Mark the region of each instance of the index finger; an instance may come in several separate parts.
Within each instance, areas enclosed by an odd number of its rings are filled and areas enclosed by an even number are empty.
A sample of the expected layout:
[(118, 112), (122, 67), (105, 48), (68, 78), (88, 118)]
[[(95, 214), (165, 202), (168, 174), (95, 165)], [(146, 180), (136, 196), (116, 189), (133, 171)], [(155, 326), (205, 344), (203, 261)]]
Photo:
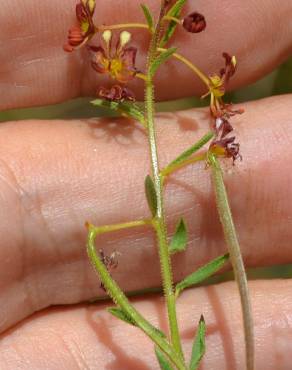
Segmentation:
[[(0, 58), (0, 87), (1, 91), (0, 110), (57, 103), (65, 100), (83, 95), (93, 95), (98, 85), (104, 81), (90, 68), (85, 51), (79, 51), (72, 55), (65, 54), (62, 49), (68, 28), (75, 23), (75, 0), (62, 0), (38, 1), (28, 0), (24, 3), (19, 0), (12, 0), (2, 4), (0, 18), (1, 29), (0, 40), (1, 49)], [(292, 49), (292, 2), (288, 0), (279, 1), (271, 0), (248, 0), (244, 2), (240, 0), (222, 0), (216, 3), (210, 0), (189, 0), (184, 15), (195, 10), (205, 15), (207, 22), (207, 29), (203, 33), (195, 35), (179, 30), (174, 42), (180, 48), (180, 52), (193, 61), (207, 73), (217, 72), (222, 64), (222, 52), (236, 55), (239, 65), (238, 71), (229, 87), (234, 88), (253, 82), (271, 70), (288, 56)], [(171, 99), (204, 93), (204, 87), (185, 66), (176, 61), (172, 61), (162, 68), (157, 79), (157, 95), (160, 100)], [(123, 22), (143, 21), (143, 16), (139, 6), (140, 0), (124, 0), (120, 3), (112, 0), (98, 2), (95, 17), (96, 24), (111, 24)], [(133, 30), (133, 43), (139, 48), (137, 67), (142, 69), (145, 62), (146, 44), (148, 39), (147, 30)], [(142, 96), (143, 83), (133, 80), (130, 87)], [(144, 1), (157, 13), (158, 2), (153, 0)], [(175, 89), (171, 86), (175, 81)]]

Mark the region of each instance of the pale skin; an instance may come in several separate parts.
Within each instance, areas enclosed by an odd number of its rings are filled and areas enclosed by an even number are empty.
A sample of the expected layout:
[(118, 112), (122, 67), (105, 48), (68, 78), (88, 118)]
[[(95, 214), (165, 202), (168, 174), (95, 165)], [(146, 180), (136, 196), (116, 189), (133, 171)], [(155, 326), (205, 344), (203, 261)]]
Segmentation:
[[(85, 301), (104, 294), (86, 256), (85, 242), (86, 238), (85, 220), (97, 225), (128, 221), (149, 216), (144, 195), (143, 181), (150, 168), (146, 137), (136, 124), (122, 120), (92, 120), (7, 122), (0, 125), (0, 309), (0, 369), (75, 369), (145, 370), (158, 369), (151, 342), (141, 333), (108, 315), (103, 304), (88, 305)], [(292, 177), (291, 170), (292, 111), (291, 94), (243, 104), (246, 113), (233, 121), (241, 146), (242, 162), (226, 165), (233, 173), (225, 176), (246, 266), (258, 266), (292, 263), (291, 192)], [(49, 104), (92, 93), (101, 79), (88, 68), (82, 51), (68, 56), (61, 49), (67, 30), (74, 21), (74, 0), (44, 2), (12, 0), (2, 4), (0, 16), (0, 110)], [(193, 60), (206, 71), (216, 72), (222, 63), (221, 52), (226, 51), (237, 56), (239, 68), (229, 87), (235, 88), (259, 79), (287, 58), (292, 53), (292, 1), (250, 0), (245, 2), (222, 0), (218, 2), (198, 0), (190, 2), (189, 9), (201, 11), (206, 17), (209, 26), (203, 34), (195, 36), (179, 32), (175, 43), (181, 46), (180, 52)], [(179, 298), (178, 308), (184, 347), (189, 354), (196, 325), (203, 312), (207, 323), (207, 353), (202, 365), (203, 370), (227, 369), (234, 370), (244, 369), (244, 346), (238, 292), (233, 281), (219, 285), (189, 290)], [(183, 213), (189, 226), (190, 242), (186, 254), (174, 258), (175, 274), (177, 280), (226, 250), (215, 208), (209, 173), (200, 163), (172, 175), (167, 186), (166, 203), (170, 230)], [(292, 321), (292, 284), (290, 280), (250, 282), (255, 326), (257, 370), (289, 369), (291, 365)], [(107, 254), (119, 250), (119, 265), (113, 274), (121, 286), (128, 291), (158, 286), (160, 279), (153, 233), (146, 227), (103, 236), (97, 241)], [(160, 115), (157, 120), (161, 165), (165, 165), (209, 130), (208, 111), (201, 109)], [(203, 93), (205, 89), (184, 66), (172, 61), (169, 66), (162, 69), (157, 80), (159, 98), (164, 99)], [(112, 23), (142, 20), (138, 7), (139, 1), (123, 0), (122, 5), (109, 1), (101, 2), (97, 9), (97, 22)], [(155, 323), (166, 329), (165, 312), (161, 296), (141, 296), (135, 299), (138, 308)], [(143, 44), (144, 30), (133, 34), (136, 45)], [(169, 84), (175, 79), (176, 85), (172, 92)]]

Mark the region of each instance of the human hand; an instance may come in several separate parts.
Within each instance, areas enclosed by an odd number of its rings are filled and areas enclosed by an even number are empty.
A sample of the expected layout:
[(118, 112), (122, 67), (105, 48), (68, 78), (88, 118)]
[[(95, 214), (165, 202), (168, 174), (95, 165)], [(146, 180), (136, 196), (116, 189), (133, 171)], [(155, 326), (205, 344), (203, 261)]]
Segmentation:
[[(0, 209), (3, 216), (0, 225), (0, 285), (0, 326), (2, 333), (0, 344), (0, 369), (96, 369), (156, 369), (152, 345), (142, 334), (110, 317), (104, 310), (104, 305), (89, 305), (81, 302), (103, 294), (96, 276), (89, 265), (85, 249), (85, 220), (100, 224), (124, 221), (145, 216), (144, 175), (148, 170), (147, 145), (144, 135), (133, 124), (118, 120), (95, 120), (9, 122), (0, 125)], [(232, 177), (226, 177), (233, 210), (247, 266), (290, 263), (291, 259), (290, 245), (291, 233), (289, 226), (291, 210), (289, 195), (291, 181), (289, 172), (291, 119), (291, 95), (244, 104), (246, 113), (235, 120), (244, 160), (234, 168)], [(12, 0), (4, 5), (1, 14), (1, 84), (5, 93), (1, 94), (0, 109), (50, 104), (85, 94), (92, 94), (98, 81), (83, 62), (82, 52), (67, 56), (61, 48), (68, 27), (72, 22), (74, 1), (35, 3)], [(225, 0), (218, 5), (197, 0), (193, 5), (207, 17), (208, 30), (199, 37), (178, 33), (184, 54), (192, 59), (207, 72), (217, 71), (221, 64), (221, 53), (225, 50), (237, 56), (239, 68), (230, 87), (236, 88), (258, 79), (286, 58), (291, 51), (291, 1), (265, 1), (262, 8), (255, 0), (244, 3)], [(240, 309), (237, 290), (232, 282), (219, 285), (187, 291), (179, 301), (179, 315), (186, 348), (190, 348), (196, 321), (203, 311), (208, 325), (207, 350), (202, 369), (243, 369), (244, 353)], [(225, 250), (209, 181), (209, 175), (202, 166), (199, 178), (197, 171), (195, 186), (193, 168), (188, 168), (179, 173), (169, 182), (167, 201), (170, 224), (184, 211), (190, 228), (191, 246), (185, 255), (175, 257), (176, 279), (180, 278)], [(250, 283), (255, 321), (257, 369), (288, 369), (290, 365), (289, 347), (291, 336), (290, 309), (292, 302), (289, 295), (292, 284), (288, 281), (259, 281)], [(159, 270), (153, 237), (145, 228), (135, 231), (118, 233), (98, 239), (106, 252), (120, 250), (119, 266), (114, 275), (124, 289), (129, 291), (145, 289), (159, 285)], [(159, 121), (161, 158), (164, 165), (205, 132), (209, 122), (203, 109), (161, 115)], [(202, 87), (183, 66), (172, 62), (160, 74), (158, 93), (161, 99), (180, 97), (203, 92)], [(139, 17), (137, 1), (124, 0), (122, 5), (106, 5), (97, 12), (98, 20), (111, 23), (126, 19)], [(138, 309), (165, 328), (162, 303), (159, 297), (136, 298)], [(145, 35), (141, 32), (135, 34), (134, 40), (142, 46)], [(53, 308), (49, 306), (76, 303), (80, 305)], [(175, 89), (170, 89), (171, 81), (176, 81)]]

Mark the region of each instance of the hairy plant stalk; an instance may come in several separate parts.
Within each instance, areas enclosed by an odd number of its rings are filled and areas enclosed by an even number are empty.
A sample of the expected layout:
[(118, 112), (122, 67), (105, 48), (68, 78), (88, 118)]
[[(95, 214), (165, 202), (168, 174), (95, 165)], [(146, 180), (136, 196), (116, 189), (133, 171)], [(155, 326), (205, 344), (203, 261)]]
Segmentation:
[(154, 106), (154, 93), (153, 78), (150, 69), (156, 54), (157, 46), (159, 41), (160, 25), (163, 13), (161, 13), (154, 33), (151, 42), (148, 56), (147, 73), (147, 77), (145, 93), (145, 119), (147, 126), (148, 138), (150, 149), (152, 171), (153, 177), (157, 200), (157, 212), (155, 218), (155, 226), (158, 242), (163, 286), (167, 307), (171, 340), (174, 348), (182, 359), (184, 358), (181, 343), (178, 326), (176, 310), (176, 303), (173, 285), (173, 277), (169, 249), (167, 239), (166, 226), (163, 199), (163, 185), (161, 180), (157, 149), (156, 133), (154, 121), (154, 115), (155, 111)]
[(155, 344), (167, 355), (179, 370), (185, 370), (185, 366), (182, 360), (173, 347), (168, 342), (158, 331), (158, 330), (149, 323), (131, 304), (126, 296), (117, 284), (112, 278), (106, 267), (96, 252), (95, 241), (99, 229), (89, 225), (89, 229), (87, 243), (87, 250), (89, 258), (94, 268), (98, 274), (106, 290), (113, 300), (133, 322), (138, 327), (149, 337), (150, 337)]
[(224, 234), (229, 251), (231, 264), (233, 268), (234, 274), (238, 287), (240, 295), (242, 310), (245, 335), (246, 355), (246, 366), (247, 370), (254, 370), (254, 337), (253, 322), (250, 297), (245, 269), (235, 228), (228, 200), (228, 197), (224, 183), (222, 171), (219, 161), (217, 159), (216, 155), (209, 153), (208, 157), (212, 170), (212, 175), (216, 197), (218, 211), (221, 223), (223, 227)]

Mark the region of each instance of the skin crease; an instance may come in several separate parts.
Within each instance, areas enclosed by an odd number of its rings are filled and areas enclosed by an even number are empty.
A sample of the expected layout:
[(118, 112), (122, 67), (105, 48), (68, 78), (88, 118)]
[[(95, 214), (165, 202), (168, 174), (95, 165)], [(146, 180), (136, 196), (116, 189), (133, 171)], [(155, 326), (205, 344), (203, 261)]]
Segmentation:
[[(8, 122), (0, 125), (0, 207), (2, 214), (0, 231), (0, 369), (117, 369), (157, 369), (151, 343), (141, 334), (105, 314), (103, 305), (81, 305), (44, 309), (52, 305), (77, 303), (102, 294), (98, 281), (88, 262), (84, 248), (86, 233), (83, 225), (86, 219), (96, 224), (126, 221), (147, 216), (142, 180), (149, 171), (146, 137), (131, 121), (93, 120)], [(291, 96), (282, 96), (243, 105), (247, 112), (234, 120), (244, 160), (232, 167), (228, 161), (225, 165), (225, 176), (246, 265), (256, 266), (291, 262), (291, 177), (290, 173), (291, 113)], [(67, 56), (60, 47), (68, 28), (74, 23), (74, 1), (39, 2), (12, 0), (3, 4), (0, 16), (1, 25), (0, 80), (0, 109), (48, 104), (95, 91), (97, 81), (83, 60), (82, 52)], [(189, 4), (189, 10), (202, 10), (208, 21), (208, 31), (195, 37), (181, 32), (176, 40), (182, 42), (182, 51), (211, 73), (218, 70), (222, 64), (221, 52), (225, 50), (237, 55), (239, 67), (230, 88), (244, 85), (262, 76), (282, 61), (291, 51), (291, 1), (261, 1), (233, 2), (222, 0), (219, 6), (210, 1), (197, 1)], [(181, 171), (170, 179), (167, 186), (166, 203), (171, 233), (178, 218), (184, 213), (190, 229), (190, 240), (187, 255), (174, 258), (176, 280), (226, 250), (217, 216), (208, 172), (202, 164)], [(201, 313), (205, 313), (208, 326), (208, 350), (202, 369), (244, 369), (243, 341), (237, 290), (232, 282), (184, 293), (180, 302), (185, 351), (190, 351), (191, 338)], [(250, 282), (255, 319), (257, 370), (290, 369), (291, 363), (289, 356), (291, 343), (291, 281)], [(150, 231), (142, 228), (99, 238), (100, 245), (109, 253), (114, 250), (122, 252), (115, 277), (126, 290), (156, 286), (159, 282), (159, 267), (155, 258), (154, 239)], [(158, 121), (159, 146), (162, 166), (205, 133), (209, 124), (206, 109), (160, 115)], [(202, 88), (183, 67), (172, 62), (160, 74), (158, 93), (161, 100), (203, 92)], [(123, 21), (129, 18), (119, 10), (124, 9), (136, 19), (138, 2), (128, 0), (114, 6), (98, 8), (97, 20)], [(136, 300), (138, 308), (165, 327), (164, 311), (159, 297)], [(167, 75), (178, 76), (175, 91), (170, 91)], [(143, 35), (134, 34), (134, 43), (144, 43)], [(132, 343), (132, 354), (124, 349), (125, 343)], [(99, 332), (103, 334), (104, 343), (100, 342)], [(109, 325), (100, 324), (99, 317)], [(208, 55), (204, 51), (207, 44)]]
[[(64, 53), (61, 46), (65, 41), (68, 28), (76, 23), (74, 11), (76, 0), (63, 0), (39, 1), (37, 7), (34, 0), (11, 0), (2, 4), (0, 18), (1, 29), (0, 38), (0, 90), (5, 92), (0, 100), (0, 109), (57, 103), (77, 96), (95, 94), (97, 84), (108, 84), (108, 79), (97, 75), (89, 66), (89, 60), (85, 51), (71, 55)], [(193, 35), (181, 30), (173, 43), (178, 46), (181, 53), (192, 60), (207, 73), (218, 73), (224, 62), (222, 56), (223, 51), (236, 55), (240, 68), (230, 83), (230, 88), (235, 88), (254, 81), (270, 71), (292, 52), (292, 2), (288, 0), (231, 0), (221, 0), (217, 2), (210, 0), (192, 0), (188, 2), (185, 15), (195, 10), (201, 12), (206, 16), (207, 28), (204, 33)], [(157, 91), (158, 99), (162, 100), (206, 93), (206, 88), (186, 67), (172, 60), (168, 65), (161, 70), (157, 79), (158, 86)], [(113, 24), (128, 21), (139, 21), (144, 22), (142, 12), (139, 8), (140, 0), (108, 0), (97, 5), (96, 16), (96, 23)], [(133, 44), (139, 47), (137, 66), (144, 71), (146, 47), (148, 38), (147, 31), (134, 31)], [(134, 81), (130, 86), (142, 96), (142, 81)], [(169, 74), (176, 82), (176, 89), (169, 89)], [(150, 0), (146, 2), (152, 8), (159, 8), (157, 0)]]

